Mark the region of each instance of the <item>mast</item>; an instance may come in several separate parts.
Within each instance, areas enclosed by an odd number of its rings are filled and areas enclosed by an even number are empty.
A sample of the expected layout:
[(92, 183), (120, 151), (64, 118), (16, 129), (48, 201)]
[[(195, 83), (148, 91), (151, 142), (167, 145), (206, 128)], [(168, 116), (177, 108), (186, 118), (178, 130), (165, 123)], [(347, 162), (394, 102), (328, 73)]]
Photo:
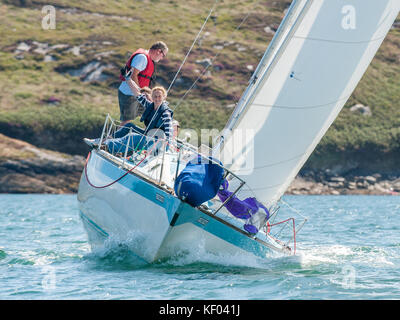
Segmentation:
[(253, 196), (267, 204), (275, 202), (282, 196), (337, 116), (363, 75), (398, 14), (400, 5), (399, 0), (295, 0), (290, 7), (283, 21), (260, 62), (222, 134), (218, 144), (214, 149), (214, 155), (218, 150), (223, 164), (246, 182), (247, 192), (241, 192), (241, 196)]
[(215, 149), (221, 148), (222, 146), (225, 134), (232, 130), (239, 117), (248, 106), (249, 104), (249, 100), (257, 89), (259, 82), (260, 76), (267, 71), (271, 66), (271, 62), (277, 55), (278, 51), (282, 48), (282, 44), (285, 40), (299, 17), (307, 1), (305, 0), (294, 0), (291, 4), (286, 14), (278, 28), (266, 51), (265, 52), (251, 78), (247, 87), (241, 97), (231, 116), (222, 132), (223, 132), (219, 138), (219, 142), (216, 146)]

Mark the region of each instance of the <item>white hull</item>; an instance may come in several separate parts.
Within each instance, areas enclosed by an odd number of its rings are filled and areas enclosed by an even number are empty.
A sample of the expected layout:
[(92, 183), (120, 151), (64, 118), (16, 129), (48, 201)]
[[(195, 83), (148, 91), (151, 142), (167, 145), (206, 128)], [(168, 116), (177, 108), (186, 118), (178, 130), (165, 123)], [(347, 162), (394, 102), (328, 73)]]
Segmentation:
[(214, 254), (250, 255), (265, 258), (273, 250), (291, 254), (286, 248), (277, 245), (256, 240), (244, 231), (231, 226), (219, 217), (192, 207), (161, 188), (133, 173), (127, 175), (116, 183), (104, 188), (97, 188), (111, 183), (127, 171), (120, 168), (101, 153), (93, 150), (87, 166), (87, 175), (84, 169), (81, 179), (78, 194), (80, 215), (88, 235), (88, 239), (93, 250), (103, 246), (106, 239), (111, 239), (125, 243), (134, 254), (149, 263), (170, 257), (185, 251), (196, 250), (199, 246), (207, 252)]

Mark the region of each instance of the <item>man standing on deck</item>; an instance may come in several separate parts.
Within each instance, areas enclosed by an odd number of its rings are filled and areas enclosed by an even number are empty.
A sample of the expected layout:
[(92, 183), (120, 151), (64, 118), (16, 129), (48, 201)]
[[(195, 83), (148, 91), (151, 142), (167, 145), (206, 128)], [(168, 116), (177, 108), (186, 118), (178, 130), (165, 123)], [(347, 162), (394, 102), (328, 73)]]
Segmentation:
[(132, 70), (131, 79), (141, 88), (150, 86), (155, 69), (155, 62), (161, 61), (168, 54), (168, 47), (164, 42), (158, 41), (151, 46), (149, 50), (139, 49), (132, 54), (125, 66), (121, 70), (120, 78), (122, 81), (118, 91), (118, 96), (120, 111), (121, 126), (123, 126), (131, 120), (135, 119), (139, 115), (140, 111), (143, 112), (143, 108), (137, 100), (125, 80), (124, 76), (131, 68)]

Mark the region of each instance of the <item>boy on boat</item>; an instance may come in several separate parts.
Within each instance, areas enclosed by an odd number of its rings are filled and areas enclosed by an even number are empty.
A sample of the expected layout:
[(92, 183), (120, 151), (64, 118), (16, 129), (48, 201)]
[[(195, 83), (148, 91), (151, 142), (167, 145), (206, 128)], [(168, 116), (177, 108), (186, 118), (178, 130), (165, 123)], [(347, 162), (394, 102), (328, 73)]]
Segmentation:
[(123, 126), (131, 120), (133, 120), (139, 115), (141, 107), (134, 95), (133, 95), (130, 87), (127, 82), (125, 75), (130, 71), (129, 77), (141, 88), (146, 87), (150, 87), (153, 77), (155, 69), (155, 63), (161, 61), (168, 54), (168, 47), (164, 42), (158, 41), (151, 46), (149, 50), (145, 50), (141, 48), (135, 51), (128, 60), (125, 65), (121, 70), (120, 78), (122, 82), (119, 87), (118, 94), (120, 113), (121, 126)]
[[(170, 109), (166, 100), (167, 94), (165, 88), (159, 86), (152, 89), (151, 94), (151, 100), (148, 99), (145, 94), (141, 94), (141, 89), (129, 76), (130, 71), (126, 77), (127, 81), (126, 81), (137, 100), (145, 109), (140, 121), (145, 123), (145, 129), (140, 128), (131, 123), (127, 123), (124, 127), (117, 131), (118, 137), (113, 139), (108, 139), (104, 142), (109, 150), (112, 150), (116, 152), (121, 152), (125, 151), (126, 146), (129, 142), (129, 148), (136, 149), (148, 148), (150, 144), (153, 144), (152, 135), (147, 140), (142, 136), (148, 134), (151, 129), (161, 129), (165, 135), (166, 140), (170, 144), (173, 140), (173, 125), (172, 121), (173, 111)], [(97, 139), (85, 139), (83, 140), (89, 145), (94, 147), (98, 146), (99, 140)]]

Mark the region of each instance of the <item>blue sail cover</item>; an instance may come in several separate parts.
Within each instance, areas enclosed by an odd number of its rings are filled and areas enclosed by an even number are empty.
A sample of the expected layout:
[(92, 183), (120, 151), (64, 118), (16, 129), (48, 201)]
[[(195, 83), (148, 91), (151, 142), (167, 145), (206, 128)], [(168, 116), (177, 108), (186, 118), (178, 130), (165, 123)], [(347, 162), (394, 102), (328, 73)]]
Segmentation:
[(177, 178), (174, 185), (174, 189), (177, 196), (193, 206), (196, 207), (205, 202), (215, 197), (223, 180), (223, 175), (224, 171), (222, 167), (199, 156), (187, 164)]
[(218, 196), (223, 203), (228, 200), (224, 205), (228, 210), (231, 214), (238, 218), (247, 220), (247, 222), (244, 226), (244, 229), (250, 233), (254, 234), (258, 232), (259, 228), (269, 219), (269, 213), (268, 209), (253, 197), (249, 197), (243, 200), (241, 200), (235, 196), (232, 192), (228, 190), (229, 184), (227, 180), (224, 180), (221, 184), (221, 188), (218, 192)]

